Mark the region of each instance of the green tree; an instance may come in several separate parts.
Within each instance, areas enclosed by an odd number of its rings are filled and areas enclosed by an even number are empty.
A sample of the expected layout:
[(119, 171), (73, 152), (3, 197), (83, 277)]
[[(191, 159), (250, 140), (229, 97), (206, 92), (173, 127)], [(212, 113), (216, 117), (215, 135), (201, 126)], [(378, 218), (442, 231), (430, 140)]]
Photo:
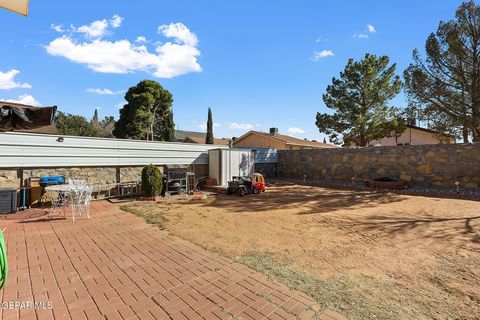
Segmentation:
[(99, 129), (100, 132), (100, 136), (103, 137), (108, 138), (112, 138), (114, 137), (113, 132), (113, 130), (115, 126), (115, 121), (113, 116), (107, 116), (101, 121), (93, 124)]
[(163, 141), (170, 141), (170, 142), (175, 140), (175, 126), (173, 118), (173, 111), (169, 110), (168, 114), (169, 115), (164, 118), (164, 125), (162, 126), (163, 130)]
[(55, 124), (60, 135), (82, 136), (93, 137), (97, 137), (102, 136), (98, 128), (97, 128), (83, 116), (69, 114), (58, 111), (55, 120)]
[(97, 107), (94, 111), (94, 114), (92, 118), (91, 122), (94, 124), (98, 123), (99, 119), (98, 115), (98, 111)]
[(347, 65), (338, 78), (332, 78), (332, 84), (327, 87), (323, 99), (327, 107), (333, 110), (333, 114), (317, 113), (316, 122), (319, 131), (328, 135), (330, 142), (337, 144), (364, 146), (373, 140), (392, 135), (395, 130), (400, 130), (399, 126), (405, 126), (405, 123), (397, 121), (398, 115), (396, 109), (387, 105), (387, 102), (397, 95), (401, 89), (401, 81), (395, 74), (396, 63), (389, 66), (389, 58), (385, 56), (378, 57), (374, 55), (366, 54), (363, 60), (359, 61), (349, 60)]
[(476, 143), (480, 140), (480, 6), (476, 6), (473, 0), (461, 4), (456, 12), (455, 19), (445, 22), (440, 22), (437, 31), (429, 35), (425, 46), (426, 58), (422, 59), (416, 48), (413, 53), (413, 62), (404, 72), (406, 91), (410, 104), (420, 109), (428, 120), (431, 128), (446, 134), (453, 134), (458, 137), (462, 137), (464, 142), (468, 142), (470, 135)]
[(210, 108), (208, 108), (208, 116), (207, 125), (206, 142), (204, 143), (209, 144), (214, 144), (213, 128), (212, 113)]
[(142, 169), (141, 176), (141, 183), (142, 191), (148, 196), (156, 196), (160, 194), (162, 190), (163, 184), (162, 174), (160, 169), (151, 164), (146, 166)]
[[(120, 119), (116, 122), (113, 134), (119, 138), (126, 138), (169, 141), (170, 137), (170, 131), (174, 129), (174, 122), (167, 119), (170, 115), (173, 98), (170, 92), (162, 87), (158, 82), (151, 80), (143, 80), (128, 90), (125, 96), (127, 103), (120, 111)], [(166, 123), (171, 127), (164, 128)]]

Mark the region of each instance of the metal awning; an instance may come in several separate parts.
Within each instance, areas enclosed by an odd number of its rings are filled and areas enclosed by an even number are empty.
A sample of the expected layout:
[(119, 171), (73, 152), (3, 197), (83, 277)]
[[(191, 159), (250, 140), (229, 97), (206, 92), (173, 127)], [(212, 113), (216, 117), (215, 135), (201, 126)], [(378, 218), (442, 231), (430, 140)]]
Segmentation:
[(2, 7), (6, 9), (23, 15), (26, 16), (28, 15), (29, 1), (30, 0), (0, 0), (0, 7)]

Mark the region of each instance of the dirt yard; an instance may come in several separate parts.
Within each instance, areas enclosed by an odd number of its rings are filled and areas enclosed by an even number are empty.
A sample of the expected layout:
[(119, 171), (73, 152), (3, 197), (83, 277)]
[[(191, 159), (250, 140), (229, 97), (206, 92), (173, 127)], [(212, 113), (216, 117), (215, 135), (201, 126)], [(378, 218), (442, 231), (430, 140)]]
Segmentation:
[(170, 198), (156, 203), (137, 202), (127, 205), (149, 215), (151, 221), (158, 221), (167, 231), (213, 251), (235, 258), (315, 297), (322, 306), (335, 309), (352, 319), (376, 318), (407, 319), (480, 319), (480, 202), (407, 196), (381, 193), (357, 192), (287, 184), (270, 186), (266, 193), (244, 197), (220, 195), (202, 200), (191, 200)]

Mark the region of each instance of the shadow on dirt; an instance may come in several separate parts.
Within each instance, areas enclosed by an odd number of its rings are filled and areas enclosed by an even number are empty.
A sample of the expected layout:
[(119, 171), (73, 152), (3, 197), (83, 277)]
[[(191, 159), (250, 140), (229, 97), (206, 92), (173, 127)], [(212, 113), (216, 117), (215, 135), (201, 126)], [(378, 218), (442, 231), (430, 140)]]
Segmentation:
[(411, 233), (415, 233), (420, 236), (436, 239), (450, 240), (462, 238), (476, 244), (480, 244), (480, 233), (475, 225), (480, 223), (480, 216), (452, 217), (407, 217), (401, 212), (394, 212), (389, 216), (373, 215), (366, 217), (365, 221), (357, 221), (350, 223), (350, 227), (353, 227), (360, 231), (368, 232), (381, 230), (389, 234), (396, 235)]
[(204, 206), (212, 206), (225, 209), (234, 212), (262, 212), (274, 210), (285, 210), (302, 208), (301, 212), (297, 213), (302, 215), (309, 214), (324, 213), (339, 210), (352, 210), (361, 208), (374, 207), (381, 205), (406, 200), (400, 195), (371, 191), (355, 191), (304, 186), (292, 184), (276, 184), (274, 188), (267, 189), (267, 192), (256, 195), (250, 194), (244, 197), (236, 195), (218, 195), (214, 201)]

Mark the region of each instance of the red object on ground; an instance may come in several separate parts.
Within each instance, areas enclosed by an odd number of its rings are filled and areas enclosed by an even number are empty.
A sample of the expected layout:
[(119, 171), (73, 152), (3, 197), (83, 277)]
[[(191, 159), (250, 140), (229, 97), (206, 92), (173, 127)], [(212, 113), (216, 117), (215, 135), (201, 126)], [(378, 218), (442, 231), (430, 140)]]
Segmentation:
[(206, 185), (212, 186), (216, 186), (217, 184), (217, 180), (215, 179), (206, 179)]

